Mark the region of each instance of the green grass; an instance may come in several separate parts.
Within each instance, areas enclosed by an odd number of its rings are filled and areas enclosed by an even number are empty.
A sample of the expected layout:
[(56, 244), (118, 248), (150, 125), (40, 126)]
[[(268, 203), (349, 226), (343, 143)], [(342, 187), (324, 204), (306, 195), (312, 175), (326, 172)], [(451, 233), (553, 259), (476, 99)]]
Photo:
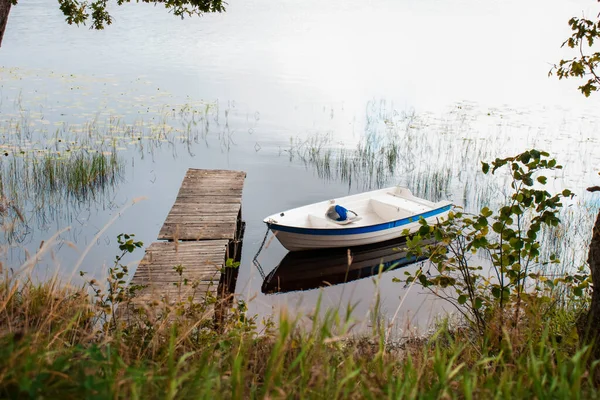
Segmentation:
[(315, 310), (310, 316), (292, 317), (282, 310), (276, 324), (268, 323), (261, 328), (246, 315), (243, 303), (234, 304), (219, 325), (215, 327), (214, 310), (216, 299), (209, 296), (204, 304), (192, 304), (184, 300), (173, 305), (159, 304), (141, 307), (117, 318), (117, 324), (111, 328), (102, 323), (105, 311), (98, 308), (85, 290), (60, 285), (55, 281), (39, 284), (5, 277), (0, 287), (0, 397), (7, 398), (244, 398), (321, 398), (326, 399), (357, 398), (466, 398), (597, 398), (598, 371), (596, 362), (589, 359), (588, 348), (579, 348), (572, 322), (573, 310), (562, 309), (553, 315), (551, 324), (537, 313), (527, 313), (518, 329), (495, 328), (481, 338), (465, 327), (441, 323), (429, 338), (398, 338), (386, 342), (384, 326), (375, 326), (370, 333), (352, 333), (356, 321), (351, 313), (341, 315), (335, 310)]

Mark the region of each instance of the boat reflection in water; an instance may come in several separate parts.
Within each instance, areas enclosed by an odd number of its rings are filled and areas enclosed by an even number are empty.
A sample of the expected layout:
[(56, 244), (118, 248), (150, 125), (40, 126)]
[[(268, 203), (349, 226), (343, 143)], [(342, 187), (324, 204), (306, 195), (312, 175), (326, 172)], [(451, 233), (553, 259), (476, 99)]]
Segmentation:
[(262, 286), (262, 292), (268, 294), (307, 290), (344, 283), (368, 277), (409, 265), (427, 258), (407, 255), (405, 239), (393, 240), (365, 246), (350, 248), (327, 249), (297, 252), (289, 252), (273, 270), (264, 279)]

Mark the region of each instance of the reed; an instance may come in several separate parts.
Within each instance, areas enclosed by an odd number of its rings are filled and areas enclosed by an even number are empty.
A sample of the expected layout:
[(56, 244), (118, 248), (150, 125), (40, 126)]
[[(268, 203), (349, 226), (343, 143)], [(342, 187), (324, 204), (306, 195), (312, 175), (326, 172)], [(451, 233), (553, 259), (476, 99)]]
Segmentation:
[(319, 303), (311, 315), (293, 317), (281, 309), (275, 323), (258, 332), (255, 319), (246, 317), (244, 303), (235, 302), (217, 330), (213, 329), (213, 298), (201, 304), (190, 304), (185, 299), (170, 305), (160, 303), (140, 308), (127, 319), (119, 316), (113, 330), (91, 323), (101, 311), (85, 289), (58, 285), (57, 281), (35, 284), (29, 280), (16, 282), (6, 275), (0, 286), (0, 392), (2, 397), (135, 398), (349, 398), (493, 398), (497, 397), (568, 398), (597, 398), (598, 362), (590, 362), (588, 348), (579, 348), (567, 323), (554, 319), (556, 329), (537, 329), (548, 325), (542, 316), (522, 327), (520, 335), (509, 337), (499, 328), (486, 334), (504, 337), (499, 348), (486, 344), (497, 341), (475, 338), (468, 329), (442, 321), (429, 337), (398, 338), (388, 342), (382, 328), (363, 335), (352, 334), (352, 328), (358, 321), (351, 313), (341, 314), (334, 310), (321, 310)]
[(19, 236), (19, 228), (32, 223), (32, 219), (46, 220), (48, 213), (59, 213), (64, 209), (78, 209), (79, 205), (101, 201), (123, 178), (123, 161), (116, 151), (100, 152), (85, 151), (81, 150), (60, 155), (44, 153), (39, 155), (32, 152), (26, 152), (18, 156), (8, 156), (0, 161), (0, 191), (5, 210), (0, 215), (2, 219), (6, 237), (11, 240)]
[[(13, 102), (1, 104), (3, 113), (0, 122), (0, 224), (9, 245), (23, 242), (34, 227), (47, 225), (49, 221), (63, 218), (69, 220), (83, 207), (93, 204), (103, 206), (110, 199), (110, 195), (124, 178), (127, 153), (143, 158), (148, 154), (153, 155), (165, 145), (171, 146), (174, 157), (176, 145), (184, 145), (190, 153), (193, 144), (207, 139), (208, 134), (216, 132), (221, 148), (228, 148), (232, 142), (231, 133), (219, 124), (219, 119), (213, 114), (219, 111), (215, 103), (197, 102), (174, 105), (154, 104), (141, 106), (133, 102), (122, 111), (134, 116), (128, 117), (103, 110), (94, 113), (70, 113), (68, 118), (63, 117), (64, 108), (72, 109), (72, 105), (63, 105), (59, 116), (54, 109), (37, 104), (32, 105), (19, 93)], [(224, 122), (227, 128), (230, 108), (226, 108)]]
[[(293, 139), (286, 151), (291, 161), (300, 161), (322, 179), (341, 181), (365, 191), (395, 184), (408, 187), (415, 195), (435, 201), (446, 198), (469, 212), (477, 213), (483, 207), (496, 208), (506, 201), (508, 183), (506, 175), (495, 176), (493, 180), (480, 172), (482, 160), (493, 160), (523, 151), (530, 145), (542, 145), (565, 164), (566, 168), (548, 177), (557, 189), (583, 187), (594, 180), (597, 172), (593, 166), (598, 156), (590, 153), (590, 139), (584, 135), (595, 127), (559, 124), (551, 127), (527, 127), (528, 120), (512, 110), (490, 110), (486, 113), (468, 104), (458, 104), (450, 111), (437, 116), (412, 112), (399, 112), (384, 101), (369, 103), (366, 108), (364, 131), (355, 146), (342, 146), (330, 135), (313, 135), (303, 139)], [(545, 256), (555, 253), (562, 262), (558, 265), (552, 265), (552, 271), (542, 271), (549, 274), (575, 270), (585, 264), (587, 243), (597, 208), (580, 192), (581, 197), (569, 202), (561, 215), (564, 224), (543, 232)], [(564, 146), (563, 140), (568, 140), (569, 146)]]

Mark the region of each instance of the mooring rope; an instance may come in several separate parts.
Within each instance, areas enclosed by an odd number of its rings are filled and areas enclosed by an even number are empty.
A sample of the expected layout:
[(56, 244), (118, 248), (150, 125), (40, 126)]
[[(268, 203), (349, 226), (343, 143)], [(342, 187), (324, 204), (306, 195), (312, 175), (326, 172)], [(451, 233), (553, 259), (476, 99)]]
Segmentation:
[(261, 244), (258, 250), (253, 259), (253, 264), (255, 265), (259, 272), (263, 280), (264, 280), (266, 275), (265, 274), (258, 260), (258, 257), (264, 246), (270, 230), (268, 226), (267, 225), (267, 229)]

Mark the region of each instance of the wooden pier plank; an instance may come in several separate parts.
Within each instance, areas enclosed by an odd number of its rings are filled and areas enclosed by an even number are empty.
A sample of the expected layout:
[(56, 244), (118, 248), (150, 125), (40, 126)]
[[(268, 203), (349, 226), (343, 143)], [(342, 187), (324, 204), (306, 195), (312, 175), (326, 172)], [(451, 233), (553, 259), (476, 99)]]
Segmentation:
[[(144, 287), (136, 298), (136, 302), (144, 302), (150, 300), (158, 300), (165, 297), (172, 301), (182, 300), (191, 295), (198, 301), (209, 292), (216, 293), (221, 272), (225, 266), (228, 240), (209, 240), (211, 241), (187, 242), (159, 242), (153, 243), (147, 248), (145, 256), (141, 261), (129, 285), (143, 285)], [(177, 265), (182, 267), (181, 276), (176, 270)]]
[(193, 240), (234, 239), (241, 207), (241, 200), (244, 181), (246, 175), (243, 171), (189, 169), (186, 173), (175, 202), (164, 223), (157, 238), (165, 240)]
[[(138, 304), (155, 302), (167, 298), (169, 302), (185, 300), (193, 295), (194, 301), (201, 301), (209, 292), (216, 295), (231, 243), (240, 236), (241, 201), (245, 172), (224, 170), (207, 170), (189, 169), (184, 178), (176, 199), (157, 237), (169, 242), (156, 242), (149, 245), (129, 285), (139, 285), (143, 287), (133, 301)], [(181, 275), (176, 269), (177, 265), (182, 267)], [(187, 285), (182, 284), (187, 281)]]

